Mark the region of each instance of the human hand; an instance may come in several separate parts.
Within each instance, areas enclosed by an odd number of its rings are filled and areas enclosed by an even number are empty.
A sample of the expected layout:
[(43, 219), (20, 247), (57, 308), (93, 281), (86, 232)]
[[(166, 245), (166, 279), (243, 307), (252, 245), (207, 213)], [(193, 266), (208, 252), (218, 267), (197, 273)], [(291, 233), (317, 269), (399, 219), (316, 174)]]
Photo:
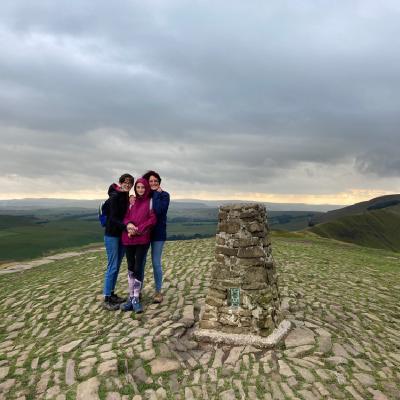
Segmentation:
[(129, 222), (127, 226), (128, 236), (131, 237), (137, 235), (138, 231), (138, 229), (134, 224), (130, 222), (130, 224)]
[(160, 185), (156, 191), (158, 192), (162, 192), (163, 191)]
[(130, 205), (134, 205), (135, 203), (136, 197), (134, 195), (130, 195), (129, 200)]

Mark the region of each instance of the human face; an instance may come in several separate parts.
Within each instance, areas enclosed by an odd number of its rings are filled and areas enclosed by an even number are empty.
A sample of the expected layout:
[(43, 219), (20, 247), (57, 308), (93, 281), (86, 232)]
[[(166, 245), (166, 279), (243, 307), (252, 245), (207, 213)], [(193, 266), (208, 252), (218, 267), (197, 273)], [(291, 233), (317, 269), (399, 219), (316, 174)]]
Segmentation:
[(143, 196), (145, 192), (145, 186), (141, 183), (137, 183), (136, 187), (136, 191), (138, 196)]
[(129, 192), (131, 189), (133, 185), (132, 181), (128, 179), (125, 180), (125, 181), (120, 184), (121, 185), (121, 189), (126, 192)]
[(151, 190), (156, 191), (157, 191), (160, 186), (160, 183), (156, 176), (151, 175), (149, 178), (149, 183)]

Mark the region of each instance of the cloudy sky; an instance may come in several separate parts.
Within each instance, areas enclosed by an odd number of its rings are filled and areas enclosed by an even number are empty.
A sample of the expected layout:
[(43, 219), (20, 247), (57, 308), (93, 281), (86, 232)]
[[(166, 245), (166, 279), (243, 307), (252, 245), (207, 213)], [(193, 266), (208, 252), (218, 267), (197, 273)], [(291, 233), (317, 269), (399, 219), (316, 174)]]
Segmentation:
[(109, 184), (126, 171), (138, 176), (148, 169), (160, 171), (165, 189), (175, 198), (258, 199), (267, 201), (348, 204), (384, 194), (400, 192), (400, 3), (396, 1), (343, 0), (283, 1), (216, 1), (48, 0), (2, 0), (0, 9), (0, 199), (32, 197), (103, 198)]

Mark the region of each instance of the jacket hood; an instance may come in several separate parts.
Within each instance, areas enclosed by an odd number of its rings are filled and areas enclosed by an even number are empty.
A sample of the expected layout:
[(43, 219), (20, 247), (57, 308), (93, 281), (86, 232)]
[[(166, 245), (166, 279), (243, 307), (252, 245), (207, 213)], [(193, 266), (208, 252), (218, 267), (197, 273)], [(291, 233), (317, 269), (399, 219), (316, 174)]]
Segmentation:
[[(135, 183), (134, 186), (134, 190), (136, 198), (137, 199), (146, 199), (150, 197), (151, 193), (150, 185), (149, 184), (147, 180), (143, 178), (138, 178)], [(136, 190), (136, 187), (138, 183), (142, 183), (145, 187), (145, 192), (143, 196), (139, 196)]]
[(116, 193), (123, 192), (120, 187), (120, 186), (114, 183), (112, 184), (111, 184), (108, 190), (108, 194), (109, 196), (113, 193), (118, 192)]

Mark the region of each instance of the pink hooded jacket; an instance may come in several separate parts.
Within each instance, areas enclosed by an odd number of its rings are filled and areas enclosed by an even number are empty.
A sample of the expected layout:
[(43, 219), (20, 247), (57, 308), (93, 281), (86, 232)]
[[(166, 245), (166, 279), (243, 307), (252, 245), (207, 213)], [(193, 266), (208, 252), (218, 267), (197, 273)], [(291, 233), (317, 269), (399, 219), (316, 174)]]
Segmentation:
[[(148, 244), (150, 241), (150, 233), (151, 229), (156, 223), (156, 216), (153, 210), (150, 209), (151, 193), (150, 187), (146, 179), (140, 178), (135, 181), (134, 189), (136, 197), (135, 203), (129, 207), (123, 221), (126, 226), (130, 222), (131, 222), (138, 227), (138, 234), (129, 238), (127, 230), (122, 233), (122, 243), (125, 245), (131, 245)], [(145, 187), (145, 192), (143, 196), (139, 196), (136, 191), (136, 187), (138, 183), (142, 183)]]

